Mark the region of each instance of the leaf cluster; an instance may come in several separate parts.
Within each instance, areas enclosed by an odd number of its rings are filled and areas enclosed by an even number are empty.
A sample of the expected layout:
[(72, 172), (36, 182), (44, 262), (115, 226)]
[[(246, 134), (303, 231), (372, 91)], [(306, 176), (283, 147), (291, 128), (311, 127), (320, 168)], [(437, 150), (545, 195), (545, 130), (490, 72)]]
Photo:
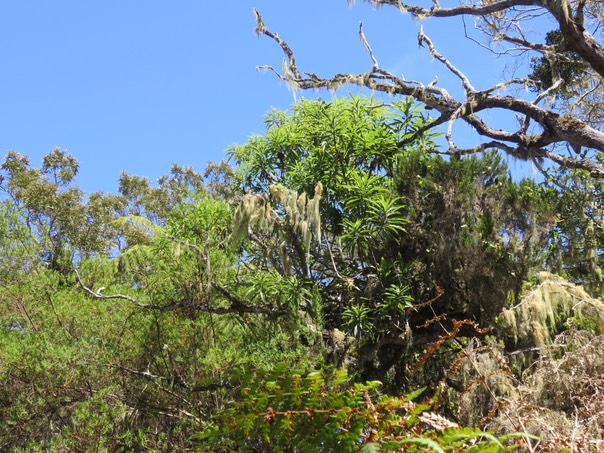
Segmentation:
[(512, 451), (516, 448), (511, 445), (505, 446), (515, 435), (498, 438), (486, 432), (459, 427), (454, 423), (429, 411), (430, 405), (415, 403), (422, 390), (401, 398), (381, 395), (379, 381), (351, 385), (346, 371), (342, 370), (329, 374), (318, 371), (301, 374), (290, 368), (282, 368), (267, 376), (250, 373), (244, 379), (238, 400), (216, 418), (215, 422), (200, 437), (221, 449), (235, 448), (245, 451), (302, 451), (383, 452), (403, 450), (413, 452), (433, 451), (496, 452)]

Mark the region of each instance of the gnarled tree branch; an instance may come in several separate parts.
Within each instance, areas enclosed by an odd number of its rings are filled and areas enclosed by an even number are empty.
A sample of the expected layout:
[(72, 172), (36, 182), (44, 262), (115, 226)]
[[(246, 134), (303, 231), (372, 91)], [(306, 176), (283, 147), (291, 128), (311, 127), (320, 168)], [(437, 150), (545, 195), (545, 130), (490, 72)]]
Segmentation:
[[(258, 24), (256, 31), (274, 40), (284, 51), (287, 63), (282, 75), (269, 66), (261, 67), (273, 71), (284, 81), (299, 89), (335, 89), (346, 84), (350, 84), (393, 95), (410, 96), (440, 113), (439, 117), (430, 124), (431, 128), (449, 122), (446, 138), (449, 148), (444, 151), (433, 151), (448, 154), (464, 154), (483, 151), (489, 147), (494, 147), (518, 158), (530, 160), (536, 157), (550, 159), (560, 165), (587, 170), (593, 177), (604, 178), (604, 166), (595, 159), (563, 157), (546, 148), (561, 143), (570, 145), (574, 150), (591, 149), (604, 154), (604, 133), (584, 122), (563, 116), (552, 110), (538, 105), (542, 100), (558, 88), (559, 84), (530, 100), (526, 100), (509, 95), (498, 94), (501, 89), (512, 84), (537, 84), (529, 79), (512, 79), (481, 91), (475, 89), (466, 75), (462, 72), (437, 50), (422, 29), (419, 35), (420, 45), (426, 44), (432, 56), (439, 60), (446, 68), (458, 77), (465, 92), (465, 100), (454, 99), (444, 88), (437, 87), (433, 84), (426, 85), (399, 77), (377, 66), (377, 62), (361, 28), (360, 33), (364, 46), (369, 52), (374, 64), (370, 71), (362, 74), (338, 74), (329, 78), (321, 78), (311, 72), (302, 76), (296, 64), (293, 51), (283, 40), (266, 28), (259, 13), (255, 11)], [(463, 5), (451, 8), (441, 8), (436, 1), (431, 9), (408, 5), (392, 0), (374, 0), (373, 5), (388, 4), (421, 18), (429, 16), (446, 17), (467, 14), (478, 16), (500, 12), (513, 7), (530, 6), (539, 6), (551, 11), (551, 2), (538, 1), (504, 0), (487, 4)], [(486, 143), (462, 150), (457, 148), (452, 138), (453, 123), (459, 119), (465, 121), (482, 136), (491, 140)], [(500, 109), (512, 112), (521, 117), (519, 130), (507, 131), (493, 128), (476, 115), (481, 112), (493, 109)], [(540, 131), (528, 133), (530, 122), (541, 127)], [(404, 147), (408, 140), (398, 144)], [(591, 61), (586, 62), (597, 70)]]
[(170, 304), (164, 305), (147, 304), (139, 302), (134, 298), (130, 296), (122, 294), (117, 294), (109, 295), (101, 294), (104, 288), (100, 288), (95, 291), (85, 285), (82, 281), (77, 269), (73, 269), (80, 287), (93, 298), (103, 300), (125, 300), (140, 308), (162, 311), (171, 311), (182, 308), (193, 308), (197, 311), (215, 314), (242, 314), (246, 313), (253, 314), (274, 314), (278, 310), (272, 305), (253, 306), (245, 303), (239, 299), (224, 287), (212, 281), (212, 287), (218, 291), (231, 305), (224, 307), (215, 307), (207, 305), (197, 304), (190, 301), (181, 301)]

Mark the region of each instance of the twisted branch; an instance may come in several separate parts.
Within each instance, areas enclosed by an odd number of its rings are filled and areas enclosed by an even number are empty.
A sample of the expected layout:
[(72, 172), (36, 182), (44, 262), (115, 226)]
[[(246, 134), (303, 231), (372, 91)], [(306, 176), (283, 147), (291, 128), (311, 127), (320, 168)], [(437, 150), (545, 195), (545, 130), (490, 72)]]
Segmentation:
[(147, 304), (139, 302), (134, 298), (130, 296), (122, 294), (118, 294), (106, 295), (101, 293), (105, 288), (100, 288), (95, 291), (85, 285), (82, 281), (78, 269), (73, 269), (79, 285), (85, 292), (95, 299), (106, 300), (125, 300), (140, 308), (162, 311), (171, 311), (182, 308), (194, 308), (196, 311), (215, 314), (241, 314), (245, 313), (256, 314), (273, 314), (277, 312), (273, 305), (253, 306), (244, 303), (224, 287), (212, 281), (212, 287), (220, 293), (224, 298), (230, 302), (230, 305), (226, 307), (213, 307), (206, 305), (195, 304), (194, 302), (186, 300), (164, 305)]
[[(420, 132), (448, 122), (446, 137), (449, 148), (445, 151), (431, 150), (440, 153), (457, 155), (480, 152), (490, 147), (494, 147), (523, 160), (546, 157), (560, 165), (587, 170), (594, 178), (604, 178), (604, 166), (595, 160), (587, 159), (577, 159), (561, 156), (545, 148), (555, 143), (566, 143), (575, 149), (592, 149), (604, 153), (604, 134), (583, 122), (561, 116), (556, 112), (538, 105), (549, 94), (553, 93), (560, 84), (528, 101), (509, 95), (496, 94), (502, 89), (513, 84), (535, 84), (529, 79), (514, 79), (497, 84), (485, 90), (477, 91), (462, 72), (437, 50), (422, 29), (419, 34), (419, 44), (426, 44), (431, 54), (460, 79), (466, 98), (462, 101), (453, 98), (444, 88), (437, 87), (432, 83), (428, 85), (404, 79), (378, 67), (376, 60), (361, 27), (359, 35), (372, 60), (373, 64), (371, 71), (360, 74), (337, 74), (329, 78), (322, 78), (312, 73), (306, 73), (303, 77), (297, 66), (293, 52), (286, 42), (267, 29), (259, 13), (255, 11), (258, 25), (256, 31), (274, 40), (287, 56), (282, 75), (269, 66), (260, 67), (273, 71), (282, 80), (299, 89), (335, 89), (346, 84), (350, 84), (393, 95), (409, 96), (439, 112), (440, 116)], [(371, 3), (393, 5), (418, 17), (434, 16), (443, 17), (465, 14), (486, 15), (516, 6), (540, 6), (550, 8), (541, 1), (504, 0), (486, 5), (462, 5), (452, 8), (440, 8), (436, 1), (431, 9), (406, 5), (394, 0), (371, 1)], [(517, 113), (521, 118), (520, 128), (515, 131), (506, 131), (490, 127), (476, 113), (491, 109), (501, 109)], [(452, 138), (453, 123), (459, 119), (463, 120), (484, 137), (491, 141), (466, 149), (458, 149)], [(542, 131), (528, 134), (528, 126), (531, 121), (539, 125)], [(400, 142), (399, 147), (410, 143), (407, 139)]]

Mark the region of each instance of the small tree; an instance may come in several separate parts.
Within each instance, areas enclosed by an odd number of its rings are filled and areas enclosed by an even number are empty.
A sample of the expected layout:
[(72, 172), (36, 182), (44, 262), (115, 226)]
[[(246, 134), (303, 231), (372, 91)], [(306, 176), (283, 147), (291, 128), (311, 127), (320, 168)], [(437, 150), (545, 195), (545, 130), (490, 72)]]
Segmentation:
[[(292, 275), (317, 286), (327, 327), (341, 329), (356, 339), (360, 349), (356, 363), (363, 377), (382, 380), (390, 371), (389, 384), (400, 389), (406, 385), (409, 390), (438, 380), (446, 368), (442, 363), (434, 366), (424, 375), (411, 370), (413, 352), (421, 353), (427, 344), (459, 335), (476, 335), (476, 323), (490, 325), (504, 306), (520, 293), (522, 282), (539, 260), (552, 219), (547, 198), (532, 181), (513, 182), (501, 157), (494, 151), (464, 159), (447, 159), (429, 153), (433, 143), (430, 133), (401, 149), (398, 144), (431, 122), (422, 109), (410, 98), (403, 98), (390, 108), (364, 97), (328, 101), (301, 101), (289, 112), (271, 112), (267, 119), (267, 132), (230, 151), (238, 166), (237, 178), (243, 189), (257, 193), (245, 195), (242, 201), (255, 220), (244, 225), (252, 231), (245, 246), (248, 259), (261, 269), (280, 269), (288, 276)], [(283, 224), (278, 232), (274, 226), (279, 210), (287, 220), (299, 202), (308, 200), (316, 184), (321, 183), (320, 234), (313, 232), (313, 241), (301, 247), (302, 231)]]

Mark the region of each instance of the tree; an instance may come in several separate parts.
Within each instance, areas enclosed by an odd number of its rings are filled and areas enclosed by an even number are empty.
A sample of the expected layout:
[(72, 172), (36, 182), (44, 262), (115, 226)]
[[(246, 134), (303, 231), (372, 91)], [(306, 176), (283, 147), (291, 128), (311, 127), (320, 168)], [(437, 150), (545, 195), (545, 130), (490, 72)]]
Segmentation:
[[(252, 231), (244, 246), (248, 257), (259, 269), (271, 268), (317, 285), (326, 329), (337, 328), (356, 338), (361, 348), (356, 363), (363, 378), (383, 380), (389, 371), (392, 388), (413, 390), (416, 386), (438, 381), (446, 367), (437, 360), (429, 362), (424, 375), (413, 370), (413, 355), (458, 328), (459, 335), (478, 336), (476, 325), (491, 325), (502, 308), (519, 294), (523, 281), (543, 258), (548, 229), (554, 221), (547, 196), (530, 180), (515, 183), (500, 155), (493, 152), (458, 160), (430, 154), (434, 139), (428, 132), (420, 139), (400, 149), (398, 144), (430, 122), (422, 107), (411, 98), (399, 99), (389, 107), (359, 96), (330, 102), (302, 100), (289, 112), (271, 111), (267, 118), (267, 134), (252, 137), (246, 144), (230, 150), (237, 165), (237, 176), (241, 186), (256, 203), (256, 212), (264, 213), (267, 205), (271, 216), (288, 218), (299, 215), (299, 207), (315, 192), (315, 186), (321, 183), (320, 234), (314, 233), (309, 246), (301, 244), (303, 233), (299, 229), (275, 228), (272, 223), (248, 222), (243, 229)], [(442, 315), (438, 323), (431, 320)]]
[(153, 187), (147, 178), (128, 174), (124, 172), (120, 175), (118, 192), (126, 199), (127, 207), (124, 212), (136, 215), (142, 215), (155, 222), (162, 223), (174, 207), (186, 199), (190, 194), (204, 190), (204, 177), (189, 166), (183, 167), (177, 164), (173, 164), (168, 175), (158, 178), (157, 186)]
[[(85, 201), (83, 192), (73, 183), (80, 167), (77, 160), (62, 150), (56, 148), (43, 157), (43, 165), (39, 168), (31, 168), (28, 158), (15, 152), (9, 152), (1, 166), (0, 189), (7, 197), (5, 204), (27, 229), (28, 235), (36, 241), (36, 251), (31, 253), (31, 258), (45, 262), (51, 268), (60, 268), (73, 259), (76, 254), (81, 258), (97, 254), (107, 254), (115, 244), (116, 232), (111, 223), (125, 206), (124, 199), (116, 195), (100, 193), (92, 193)], [(16, 234), (17, 229), (13, 229), (11, 233)]]
[[(26, 157), (10, 152), (3, 167), (5, 176), (1, 186), (9, 198), (0, 204), (0, 380), (0, 451), (82, 451), (103, 448), (109, 451), (197, 451), (201, 443), (192, 436), (208, 425), (211, 416), (228, 404), (244, 372), (269, 372), (277, 362), (308, 370), (322, 357), (315, 343), (311, 357), (300, 340), (297, 305), (302, 297), (295, 278), (271, 278), (277, 273), (242, 267), (238, 248), (231, 241), (233, 207), (220, 198), (230, 171), (225, 165), (212, 167), (213, 199), (199, 183), (199, 192), (190, 191), (191, 181), (201, 181), (194, 171), (173, 167), (172, 176), (162, 179), (155, 188), (144, 178), (122, 176), (122, 195), (99, 194), (107, 209), (101, 210), (75, 186), (76, 159), (56, 149), (44, 159), (43, 168), (31, 168)], [(48, 243), (59, 244), (56, 260), (48, 251)], [(108, 242), (122, 245), (107, 251)]]
[[(604, 178), (604, 133), (601, 129), (602, 81), (604, 74), (604, 48), (598, 39), (603, 13), (601, 2), (590, 0), (503, 0), (490, 1), (472, 0), (446, 9), (435, 0), (430, 8), (404, 3), (398, 0), (366, 0), (374, 6), (391, 6), (420, 20), (430, 17), (443, 18), (458, 16), (473, 16), (486, 41), (480, 45), (488, 46), (495, 52), (519, 60), (533, 56), (532, 75), (511, 77), (484, 90), (477, 90), (463, 72), (437, 50), (428, 36), (420, 29), (418, 37), (420, 46), (426, 47), (430, 53), (458, 78), (464, 91), (464, 99), (457, 99), (433, 83), (418, 83), (398, 76), (380, 67), (361, 26), (359, 35), (373, 63), (371, 70), (363, 74), (339, 74), (324, 79), (313, 73), (300, 72), (293, 52), (286, 42), (266, 27), (259, 13), (255, 11), (257, 23), (256, 32), (273, 39), (286, 54), (282, 74), (267, 66), (261, 67), (273, 71), (295, 89), (335, 89), (347, 83), (394, 95), (410, 96), (437, 112), (437, 116), (415, 134), (400, 141), (397, 146), (404, 147), (428, 131), (447, 124), (445, 150), (434, 145), (433, 152), (458, 156), (495, 148), (520, 159), (533, 161), (540, 165), (541, 160), (548, 159), (561, 166), (587, 170), (594, 178)], [(480, 113), (492, 109), (503, 109), (516, 115), (520, 124), (516, 130), (502, 130), (496, 125), (490, 125), (480, 117)], [(465, 122), (486, 140), (470, 148), (459, 148), (453, 139), (453, 124), (459, 120)], [(552, 19), (557, 28), (548, 34), (545, 43), (530, 41), (525, 32), (526, 27), (543, 26), (544, 17)], [(531, 99), (507, 93), (513, 90), (528, 87), (539, 93)], [(557, 103), (550, 106), (543, 104), (557, 98)]]
[(595, 296), (601, 298), (604, 294), (604, 228), (604, 187), (601, 180), (591, 178), (584, 171), (560, 168), (547, 172), (547, 178), (541, 184), (549, 193), (555, 204), (556, 219), (554, 228), (549, 232), (549, 246), (547, 250), (547, 262), (550, 269), (589, 289)]
[[(196, 172), (190, 167), (184, 167), (174, 164), (170, 170), (170, 174), (160, 177), (155, 188), (147, 178), (124, 173), (120, 176), (118, 194), (96, 192), (86, 196), (75, 183), (80, 165), (75, 158), (59, 148), (55, 148), (43, 157), (42, 165), (38, 168), (31, 167), (29, 158), (13, 151), (9, 152), (0, 166), (0, 191), (6, 195), (3, 206), (9, 216), (17, 216), (16, 224), (22, 228), (12, 228), (10, 235), (16, 235), (19, 230), (20, 238), (14, 238), (24, 243), (33, 239), (36, 243), (36, 252), (30, 254), (32, 259), (44, 261), (51, 268), (70, 267), (70, 262), (96, 255), (107, 256), (128, 245), (127, 239), (116, 227), (114, 221), (120, 217), (130, 215), (141, 216), (163, 225), (171, 211), (193, 193), (204, 191), (204, 176)], [(226, 173), (230, 170), (224, 166), (217, 168), (214, 177), (220, 177), (220, 172)], [(215, 183), (218, 190), (221, 184)], [(22, 227), (27, 230), (26, 236)]]

